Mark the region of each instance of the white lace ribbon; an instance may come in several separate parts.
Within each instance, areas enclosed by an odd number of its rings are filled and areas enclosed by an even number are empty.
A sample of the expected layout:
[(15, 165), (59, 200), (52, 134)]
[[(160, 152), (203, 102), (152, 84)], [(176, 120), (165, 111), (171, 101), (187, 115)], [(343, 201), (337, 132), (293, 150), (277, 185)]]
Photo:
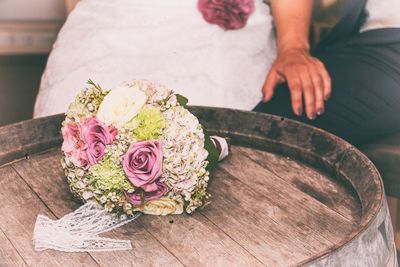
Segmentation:
[(75, 211), (66, 215), (58, 220), (52, 220), (47, 217), (42, 215), (38, 215), (35, 226), (33, 239), (35, 250), (40, 251), (51, 249), (67, 252), (109, 251), (126, 250), (132, 248), (130, 240), (122, 240), (100, 237), (99, 234), (104, 233), (130, 222), (137, 218), (141, 214), (138, 213), (131, 217), (123, 215), (119, 218), (113, 213), (108, 212), (96, 202), (90, 201)]

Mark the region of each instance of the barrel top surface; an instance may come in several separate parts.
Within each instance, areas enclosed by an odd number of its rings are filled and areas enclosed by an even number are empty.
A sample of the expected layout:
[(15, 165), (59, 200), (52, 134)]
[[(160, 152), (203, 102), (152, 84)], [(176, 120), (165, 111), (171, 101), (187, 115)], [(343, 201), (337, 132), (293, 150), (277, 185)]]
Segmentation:
[(53, 251), (35, 252), (31, 243), (34, 225), (37, 214), (43, 214), (52, 218), (59, 218), (79, 207), (69, 190), (60, 162), (61, 157), (59, 129), (62, 115), (24, 122), (0, 128), (0, 183), (2, 188), (0, 212), (8, 215), (0, 217), (0, 240), (4, 246), (5, 256), (12, 264), (82, 266), (137, 265), (200, 266), (291, 266), (311, 263), (344, 246), (363, 232), (378, 213), (384, 197), (382, 183), (376, 170), (366, 157), (344, 141), (320, 130), (295, 122), (273, 116), (221, 109), (192, 107), (192, 110), (211, 133), (227, 137), (231, 145), (230, 157), (221, 162), (211, 177), (209, 188), (212, 198), (211, 204), (191, 215), (152, 216), (146, 215), (129, 224), (111, 232), (106, 236), (132, 240), (133, 250), (111, 253), (64, 253)]

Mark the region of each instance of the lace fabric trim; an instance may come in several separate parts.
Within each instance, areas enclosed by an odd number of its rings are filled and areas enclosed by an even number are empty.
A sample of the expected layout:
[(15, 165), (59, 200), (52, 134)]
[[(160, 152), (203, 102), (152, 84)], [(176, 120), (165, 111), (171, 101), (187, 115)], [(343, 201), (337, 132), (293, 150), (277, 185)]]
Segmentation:
[(52, 249), (67, 252), (111, 251), (123, 250), (127, 250), (132, 248), (130, 240), (122, 240), (107, 238), (98, 235), (110, 231), (134, 220), (142, 214), (138, 213), (131, 217), (122, 215), (119, 219), (115, 214), (108, 212), (96, 202), (90, 201), (75, 211), (66, 215), (58, 220), (54, 220), (42, 215), (38, 215), (34, 231), (33, 241), (36, 251), (42, 251), (48, 249)]

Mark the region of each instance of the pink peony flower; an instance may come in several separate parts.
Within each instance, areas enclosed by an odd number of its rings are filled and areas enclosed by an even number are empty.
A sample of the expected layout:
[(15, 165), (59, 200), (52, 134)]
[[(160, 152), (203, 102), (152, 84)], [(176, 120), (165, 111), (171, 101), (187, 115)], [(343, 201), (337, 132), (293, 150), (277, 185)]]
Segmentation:
[(159, 141), (155, 140), (149, 140), (131, 144), (127, 152), (122, 159), (122, 163), (124, 171), (127, 177), (135, 187), (140, 187), (146, 192), (152, 192), (156, 191), (160, 187), (155, 183), (156, 179), (160, 177), (162, 173), (162, 161), (163, 159), (161, 145)]
[(66, 156), (75, 166), (79, 167), (86, 168), (88, 164), (88, 160), (85, 152), (87, 145), (83, 140), (81, 134), (81, 127), (76, 123), (72, 122), (65, 126), (62, 130), (62, 135), (64, 140), (62, 146), (62, 150)]
[(246, 24), (249, 17), (254, 10), (254, 0), (198, 0), (198, 8), (207, 22), (214, 24), (216, 24), (226, 30), (237, 29), (243, 28)]
[[(155, 187), (155, 190), (150, 192), (144, 192), (144, 201), (148, 201), (158, 199), (168, 192), (168, 187), (163, 183), (158, 181), (154, 183)], [(141, 201), (141, 192), (137, 192), (132, 194), (127, 194), (127, 199), (128, 197), (129, 202), (135, 206), (139, 206), (142, 204)]]
[(106, 145), (110, 144), (114, 141), (117, 134), (117, 129), (112, 126), (108, 126), (101, 122), (97, 118), (93, 117), (86, 121), (82, 126), (82, 137), (83, 141), (87, 144), (86, 151), (87, 160), (90, 165), (95, 165), (104, 158)]

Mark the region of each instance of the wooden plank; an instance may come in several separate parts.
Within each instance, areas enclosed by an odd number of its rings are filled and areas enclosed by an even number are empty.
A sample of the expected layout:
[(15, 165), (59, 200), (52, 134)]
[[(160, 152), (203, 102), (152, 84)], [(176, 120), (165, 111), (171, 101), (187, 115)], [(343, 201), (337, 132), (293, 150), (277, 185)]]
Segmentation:
[(0, 166), (20, 158), (27, 157), (32, 153), (37, 153), (53, 147), (61, 143), (60, 129), (63, 118), (62, 114), (49, 117), (43, 118), (21, 122), (5, 126), (0, 128)]
[(64, 23), (64, 21), (55, 20), (47, 21), (31, 21), (18, 20), (8, 21), (3, 17), (2, 23), (0, 25), (0, 35), (12, 37), (19, 36), (16, 38), (34, 38), (36, 34), (40, 34), (47, 39), (32, 40), (32, 42), (23, 43), (21, 42), (0, 42), (0, 56), (15, 55), (26, 55), (39, 54), (48, 55), (51, 51), (53, 45), (57, 37), (59, 31)]
[[(117, 238), (131, 238), (133, 245), (136, 249), (129, 251), (106, 253), (91, 253), (96, 260), (101, 265), (119, 264), (126, 265), (130, 262), (141, 265), (179, 265), (180, 261), (184, 265), (205, 266), (222, 266), (231, 265), (241, 266), (245, 265), (258, 266), (262, 265), (259, 261), (225, 234), (212, 223), (200, 214), (196, 214), (192, 216), (170, 216), (164, 217), (147, 215), (139, 217), (136, 221), (118, 229), (109, 236)], [(14, 163), (13, 166), (32, 188), (57, 216), (61, 216), (71, 211), (72, 207), (77, 209), (77, 204), (71, 201), (71, 195), (60, 164), (60, 153), (58, 149), (39, 155), (32, 155), (29, 159)], [(171, 254), (165, 253), (168, 250), (179, 259), (179, 263)], [(156, 250), (158, 257), (153, 257)], [(173, 220), (173, 225), (169, 222)]]
[[(184, 264), (208, 265), (212, 263), (227, 264), (225, 261), (256, 265), (260, 263), (255, 258), (265, 264), (277, 266), (287, 264), (290, 258), (293, 263), (302, 261), (325, 249), (332, 247), (335, 241), (342, 240), (342, 230), (326, 233), (325, 227), (333, 228), (333, 224), (344, 224), (344, 234), (349, 232), (349, 223), (335, 217), (336, 213), (331, 212), (327, 218), (332, 219), (333, 223), (327, 222), (323, 218), (327, 213), (328, 208), (321, 204), (314, 210), (307, 210), (303, 211), (304, 207), (298, 203), (289, 203), (282, 197), (291, 195), (280, 188), (274, 191), (269, 190), (271, 184), (280, 179), (270, 172), (266, 174), (266, 170), (247, 157), (240, 166), (240, 154), (233, 153), (230, 159), (220, 166), (232, 176), (238, 176), (230, 187), (227, 178), (216, 176), (211, 187), (215, 199), (212, 205), (202, 212), (212, 223), (198, 214), (191, 216), (172, 216), (162, 217), (142, 216), (137, 222), (118, 229), (112, 236), (119, 238), (125, 238), (131, 236), (135, 247), (147, 249), (132, 250), (141, 255), (126, 255), (126, 251), (116, 253), (121, 255), (116, 258), (108, 253), (92, 253), (93, 257), (102, 265), (108, 265), (110, 261), (126, 264), (123, 260), (132, 259), (136, 263), (146, 265), (141, 260), (145, 258), (152, 259), (151, 254), (156, 247), (150, 249), (146, 241), (156, 239)], [(79, 206), (71, 201), (71, 197), (59, 162), (60, 153), (57, 149), (41, 155), (32, 155), (29, 159), (14, 163), (14, 167), (57, 216), (61, 216)], [(263, 173), (257, 184), (246, 184), (247, 176), (243, 176), (245, 167), (257, 171), (248, 176), (257, 180), (258, 171)], [(220, 190), (225, 187), (233, 188), (232, 192)], [(237, 216), (245, 211), (244, 218), (237, 220)], [(292, 192), (304, 194), (293, 187)], [(144, 241), (138, 244), (138, 237), (142, 237)], [(316, 200), (307, 196), (310, 203)], [(294, 201), (304, 201), (304, 196)], [(265, 206), (270, 207), (264, 215)], [(296, 214), (301, 210), (304, 215)], [(287, 184), (281, 180), (281, 186)], [(263, 195), (270, 195), (263, 200)], [(225, 235), (220, 229), (226, 232), (229, 236)], [(277, 198), (275, 194), (282, 196)], [(306, 223), (311, 220), (311, 224)], [(170, 224), (171, 219), (174, 223)]]
[(1, 229), (0, 231), (0, 260), (1, 266), (27, 266), (23, 259), (19, 254), (12, 244), (5, 235), (3, 231)]
[(198, 212), (191, 215), (180, 215), (161, 217), (163, 216), (142, 216), (140, 222), (151, 232), (158, 233), (154, 236), (175, 255), (176, 255), (185, 266), (263, 266), (265, 265), (242, 247), (219, 228), (212, 222)]
[(342, 241), (344, 237), (348, 235), (358, 226), (341, 215), (333, 211), (318, 201), (298, 189), (291, 184), (275, 176), (275, 174), (264, 168), (249, 158), (240, 154), (232, 153), (230, 157), (219, 166), (231, 175), (237, 178), (254, 190), (260, 193), (271, 202), (285, 211), (285, 215), (300, 224), (304, 224), (313, 230), (312, 234), (319, 235), (327, 239), (336, 244)]
[(89, 254), (85, 253), (62, 253), (48, 250), (40, 252), (35, 251), (31, 241), (33, 234), (34, 225), (38, 214), (43, 214), (51, 218), (54, 218), (53, 214), (49, 211), (30, 189), (26, 184), (12, 168), (9, 166), (0, 168), (0, 188), (2, 188), (2, 192), (0, 195), (0, 201), (2, 204), (0, 207), (0, 228), (4, 234), (18, 252), (25, 262), (30, 266), (98, 266), (98, 264), (93, 260)]
[(118, 239), (131, 240), (133, 249), (126, 251), (104, 252), (90, 252), (93, 258), (102, 266), (157, 266), (161, 267), (166, 266), (183, 266), (181, 262), (162, 245), (139, 223), (135, 221), (104, 235), (105, 236)]
[(299, 163), (292, 159), (267, 152), (243, 147), (233, 146), (232, 148), (232, 153), (245, 155), (253, 160), (264, 168), (275, 174), (279, 178), (288, 182), (301, 191), (309, 195), (354, 223), (360, 221), (361, 217), (361, 204), (357, 195), (338, 181), (331, 178), (306, 165)]
[(218, 227), (222, 229), (237, 242), (268, 266), (290, 266), (307, 259), (319, 253), (324, 250), (334, 247), (334, 244), (323, 237), (315, 234), (313, 229), (305, 222), (293, 219), (287, 211), (288, 208), (274, 201), (274, 196), (272, 193), (266, 198), (263, 193), (250, 187), (224, 170), (219, 169), (214, 173), (210, 187), (210, 191), (212, 195), (212, 203), (200, 212), (214, 222)]

